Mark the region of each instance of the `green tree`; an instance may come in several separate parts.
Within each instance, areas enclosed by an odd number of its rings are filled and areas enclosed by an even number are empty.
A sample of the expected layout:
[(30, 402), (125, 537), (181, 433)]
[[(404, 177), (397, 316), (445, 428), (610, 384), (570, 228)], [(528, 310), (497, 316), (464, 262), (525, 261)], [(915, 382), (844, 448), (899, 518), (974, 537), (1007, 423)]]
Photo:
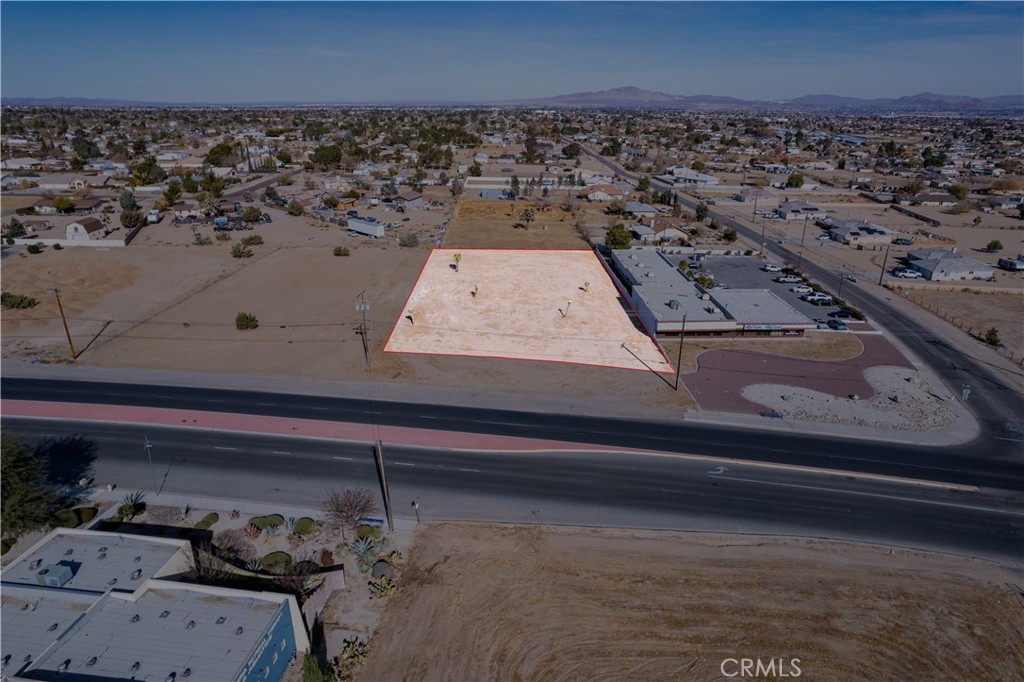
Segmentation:
[(562, 155), (567, 158), (575, 159), (579, 157), (582, 151), (581, 146), (577, 143), (573, 142), (564, 146), (562, 150)]
[(706, 220), (708, 216), (708, 207), (706, 203), (702, 201), (697, 204), (696, 209), (696, 218), (700, 223)]
[(145, 223), (146, 219), (143, 213), (137, 210), (129, 210), (121, 213), (120, 217), (120, 221), (123, 227), (127, 229), (133, 229)]
[(732, 243), (736, 241), (738, 237), (737, 232), (733, 229), (728, 229), (722, 233), (722, 239), (729, 243)]
[(42, 525), (47, 519), (57, 500), (56, 494), (46, 486), (47, 472), (46, 463), (22, 441), (11, 433), (1, 433), (0, 438), (0, 467), (3, 473), (0, 483), (0, 531), (4, 538), (15, 538)]
[(10, 222), (6, 227), (6, 235), (11, 238), (19, 238), (26, 235), (26, 230), (21, 221), (16, 218), (12, 218)]
[(257, 222), (262, 217), (262, 212), (259, 207), (250, 205), (242, 207), (241, 216), (242, 220), (249, 223)]
[(139, 206), (133, 193), (130, 190), (126, 189), (120, 194), (119, 203), (123, 211), (130, 211), (138, 209)]
[(965, 185), (955, 184), (949, 188), (949, 193), (959, 201), (963, 201), (967, 199), (970, 190)]
[(288, 214), (294, 216), (302, 216), (305, 212), (304, 208), (298, 201), (293, 199), (289, 204), (287, 210)]
[(209, 150), (204, 159), (205, 163), (211, 166), (221, 166), (232, 165), (239, 160), (234, 152), (233, 144), (225, 142), (216, 145)]
[(510, 183), (510, 193), (513, 198), (518, 197), (520, 194), (521, 185), (520, 180), (517, 175), (513, 174)]
[(164, 198), (167, 202), (168, 206), (173, 206), (179, 201), (182, 195), (182, 184), (177, 180), (172, 180), (164, 191), (163, 194)]
[(799, 173), (793, 173), (787, 178), (786, 187), (789, 188), (801, 188), (804, 184), (804, 176)]
[(83, 170), (86, 164), (86, 161), (80, 157), (76, 156), (71, 159), (70, 163), (70, 167), (72, 171), (78, 172)]
[(702, 173), (707, 169), (706, 164), (702, 161), (698, 159), (694, 161), (691, 165), (691, 167), (694, 171)]
[(608, 230), (605, 240), (605, 246), (611, 249), (625, 249), (629, 248), (632, 242), (632, 236), (622, 223), (616, 223)]
[(150, 156), (144, 159), (131, 168), (132, 174), (132, 179), (135, 185), (139, 186), (148, 185), (154, 185), (163, 181), (167, 176), (167, 172), (162, 169), (157, 163), (155, 157)]
[(638, 181), (637, 188), (640, 192), (645, 192), (650, 189), (651, 183), (650, 178), (646, 176), (641, 176)]
[(475, 177), (480, 177), (482, 174), (482, 169), (479, 163), (474, 162), (474, 164), (468, 168), (468, 172), (470, 176)]
[(991, 240), (986, 246), (986, 250), (990, 252), (996, 252), (1000, 251), (1004, 248), (1002, 244), (999, 240)]
[(68, 197), (56, 197), (53, 201), (53, 207), (59, 212), (63, 214), (72, 209), (75, 203)]
[(1001, 341), (998, 330), (994, 327), (989, 329), (986, 333), (984, 338), (985, 342), (994, 347), (1001, 345)]
[(533, 209), (527, 208), (521, 212), (519, 217), (522, 222), (526, 224), (528, 229), (529, 224), (534, 221), (535, 217), (535, 213)]
[(237, 330), (249, 330), (257, 328), (259, 325), (258, 319), (253, 314), (245, 312), (240, 312), (236, 315), (235, 322)]
[(339, 145), (334, 144), (317, 147), (309, 158), (313, 164), (322, 170), (325, 170), (339, 167), (343, 157), (343, 151)]
[(239, 258), (239, 259), (252, 257), (254, 254), (253, 250), (247, 246), (241, 243), (237, 243), (232, 246), (231, 255), (235, 258)]

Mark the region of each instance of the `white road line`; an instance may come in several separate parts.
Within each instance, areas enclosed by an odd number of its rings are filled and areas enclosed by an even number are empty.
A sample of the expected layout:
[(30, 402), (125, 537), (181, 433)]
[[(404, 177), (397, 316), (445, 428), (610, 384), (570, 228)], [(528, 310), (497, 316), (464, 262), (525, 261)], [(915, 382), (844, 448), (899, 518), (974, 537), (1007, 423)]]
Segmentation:
[(824, 487), (743, 478), (726, 476), (714, 476), (718, 480), (730, 480), (782, 487), (798, 488), (843, 494), (864, 496), (920, 503), (1004, 514), (1024, 517), (1024, 512), (1018, 512), (990, 507), (963, 504), (933, 500), (929, 500), (861, 491), (855, 491)]
[(282, 451), (272, 451), (272, 454), (283, 455), (289, 455), (293, 453)]
[(237, 449), (233, 447), (215, 446), (214, 445), (214, 449), (221, 450), (233, 451)]
[(335, 456), (332, 458), (336, 460), (352, 461), (355, 459), (351, 457), (347, 457)]
[(470, 472), (479, 473), (480, 470), (476, 469), (466, 468), (460, 468), (458, 469), (459, 471)]
[(312, 406), (309, 409), (320, 411), (326, 411), (329, 409), (328, 408)]
[(269, 403), (257, 403), (258, 406), (273, 407), (277, 406), (275, 405), (277, 404)]
[(415, 467), (416, 465), (412, 463), (398, 462), (393, 462), (394, 465), (403, 466)]

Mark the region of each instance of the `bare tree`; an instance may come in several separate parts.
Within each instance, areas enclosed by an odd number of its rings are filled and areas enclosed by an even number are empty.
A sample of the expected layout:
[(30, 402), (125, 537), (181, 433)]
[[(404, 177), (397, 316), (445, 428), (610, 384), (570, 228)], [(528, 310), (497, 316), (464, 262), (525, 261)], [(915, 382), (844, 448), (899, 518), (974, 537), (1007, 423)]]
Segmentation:
[(356, 523), (361, 519), (377, 512), (377, 505), (373, 494), (369, 489), (363, 488), (352, 490), (347, 488), (340, 491), (332, 490), (322, 505), (323, 510), (331, 522), (341, 528), (343, 540), (345, 540), (344, 528), (354, 528)]
[(184, 576), (187, 581), (203, 584), (214, 584), (222, 581), (228, 572), (223, 561), (215, 555), (215, 549), (208, 543), (203, 543), (197, 547), (193, 548), (189, 568), (185, 571)]

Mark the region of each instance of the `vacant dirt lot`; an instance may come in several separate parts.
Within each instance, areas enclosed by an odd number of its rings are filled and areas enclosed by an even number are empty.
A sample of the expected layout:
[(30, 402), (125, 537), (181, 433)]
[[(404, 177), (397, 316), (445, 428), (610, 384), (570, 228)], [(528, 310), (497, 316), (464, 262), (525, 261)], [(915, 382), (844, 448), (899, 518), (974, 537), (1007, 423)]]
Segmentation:
[(561, 251), (545, 250), (516, 251), (435, 249), (431, 254), (385, 348), (387, 352), (456, 355), (550, 361), (665, 372), (673, 371), (649, 336), (637, 330), (619, 303), (619, 293), (596, 255), (590, 250)]
[[(547, 210), (542, 210), (540, 202), (487, 200), (463, 200), (459, 201), (443, 244), (447, 248), (546, 249), (572, 249), (587, 248), (587, 244), (576, 230), (572, 215), (553, 205)], [(528, 207), (535, 211), (535, 220), (525, 229), (518, 229), (512, 226), (520, 221), (519, 214)]]
[(422, 531), (398, 580), (399, 588), (370, 644), (369, 664), (357, 671), (356, 680), (722, 680), (721, 663), (725, 658), (798, 659), (804, 680), (1012, 680), (1024, 678), (1024, 604), (1014, 575), (987, 563), (841, 543), (731, 536), (445, 523)]
[[(745, 350), (756, 351), (778, 356), (823, 361), (852, 359), (862, 354), (864, 349), (863, 345), (856, 335), (847, 333), (842, 334), (829, 331), (809, 330), (803, 337), (780, 339), (735, 339), (687, 338), (683, 344), (682, 355), (682, 370), (684, 374), (696, 372), (700, 355), (709, 350)], [(679, 339), (661, 341), (672, 363), (678, 358), (679, 348)]]
[(1018, 356), (1024, 355), (1024, 295), (954, 291), (929, 291), (922, 287), (908, 290), (910, 300), (931, 310), (939, 311), (947, 318), (953, 318), (975, 334), (983, 334), (989, 329), (994, 327), (998, 330), (1001, 341), (1011, 352)]

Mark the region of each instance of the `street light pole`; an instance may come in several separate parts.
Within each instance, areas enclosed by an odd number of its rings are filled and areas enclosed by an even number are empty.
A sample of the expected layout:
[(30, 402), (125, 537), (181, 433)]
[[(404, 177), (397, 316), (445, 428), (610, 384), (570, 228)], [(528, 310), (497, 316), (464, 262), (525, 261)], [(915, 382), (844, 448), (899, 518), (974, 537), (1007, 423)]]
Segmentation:
[(883, 279), (889, 250), (889, 246), (887, 245), (882, 264), (878, 284), (880, 287), (883, 283)]
[(674, 390), (678, 391), (680, 381), (681, 365), (683, 345), (685, 335), (686, 315), (683, 316), (683, 317), (679, 343), (679, 348), (677, 362), (677, 366)]
[(159, 487), (157, 483), (157, 478), (153, 464), (151, 453), (152, 444), (148, 441), (148, 437), (144, 436), (145, 442), (144, 447), (146, 451), (153, 478), (154, 488), (155, 491), (159, 491)]

